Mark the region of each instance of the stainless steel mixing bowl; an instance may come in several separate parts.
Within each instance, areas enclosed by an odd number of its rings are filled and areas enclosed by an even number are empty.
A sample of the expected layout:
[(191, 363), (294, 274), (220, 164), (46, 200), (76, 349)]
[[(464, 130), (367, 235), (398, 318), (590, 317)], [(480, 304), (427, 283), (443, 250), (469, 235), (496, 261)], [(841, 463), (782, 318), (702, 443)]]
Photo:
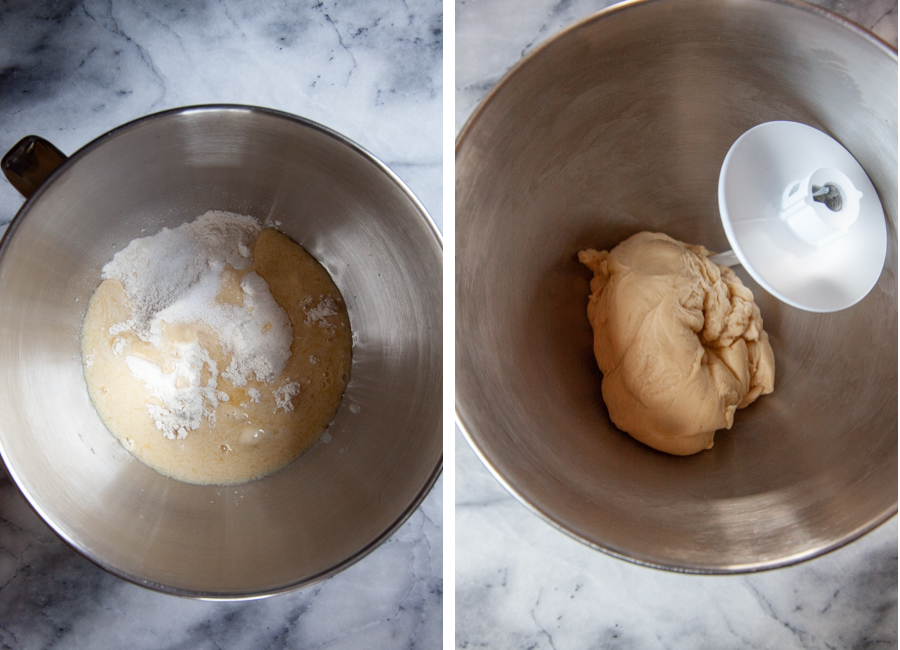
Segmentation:
[[(252, 107), (214, 106), (175, 110), (143, 118), (104, 135), (69, 158), (23, 206), (0, 245), (0, 452), (12, 478), (39, 515), (68, 543), (101, 566), (131, 581), (175, 594), (213, 598), (254, 597), (291, 589), (327, 577), (366, 555), (400, 525), (426, 495), (441, 470), (442, 311), (441, 302), (442, 249), (439, 233), (420, 203), (386, 167), (348, 140), (318, 125), (290, 115)], [(235, 487), (199, 486), (168, 479), (133, 458), (106, 430), (90, 402), (83, 377), (79, 344), (81, 321), (104, 264), (131, 240), (193, 219), (211, 208), (249, 214), (279, 228), (308, 249), (331, 273), (347, 301), (354, 337), (351, 379), (340, 408), (329, 429), (330, 441), (320, 443), (291, 465), (272, 476)]]
[[(649, 0), (618, 5), (569, 27), (526, 56), (481, 103), (458, 137), (456, 157), (456, 380), (457, 418), (473, 447), (493, 473), (520, 500), (562, 530), (600, 550), (644, 564), (682, 571), (720, 573), (752, 571), (790, 564), (834, 549), (887, 520), (897, 508), (897, 52), (859, 27), (811, 5), (781, 0)], [(732, 430), (718, 432), (713, 449), (684, 459), (661, 454), (635, 441), (612, 426), (600, 394), (601, 376), (592, 354), (592, 336), (586, 315), (590, 272), (576, 261), (576, 252), (585, 248), (608, 249), (633, 233), (651, 229), (719, 251), (729, 248), (716, 208), (718, 172), (731, 143), (752, 126), (769, 120), (794, 120), (815, 126), (841, 141), (866, 169), (878, 191), (888, 218), (889, 247), (885, 269), (871, 294), (850, 310), (827, 315), (802, 312), (778, 302), (742, 273), (757, 298), (776, 356), (776, 391), (738, 413)]]

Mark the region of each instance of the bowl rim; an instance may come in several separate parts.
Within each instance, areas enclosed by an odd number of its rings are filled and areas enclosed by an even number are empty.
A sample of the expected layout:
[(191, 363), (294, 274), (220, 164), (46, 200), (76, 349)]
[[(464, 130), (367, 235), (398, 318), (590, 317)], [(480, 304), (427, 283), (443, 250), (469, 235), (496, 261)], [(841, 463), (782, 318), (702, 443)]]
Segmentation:
[[(301, 580), (247, 592), (222, 592), (187, 589), (159, 583), (119, 569), (86, 551), (79, 543), (60, 530), (29, 491), (24, 488), (14, 465), (9, 462), (0, 435), (0, 466), (29, 506), (48, 527), (74, 551), (100, 568), (130, 583), (169, 595), (192, 599), (211, 601), (245, 601), (261, 599), (301, 589), (325, 580), (341, 572), (369, 555), (399, 529), (414, 513), (432, 490), (443, 470), (443, 450), (419, 491), (406, 507), (383, 531), (351, 555), (330, 567)], [(216, 103), (190, 105), (172, 108), (144, 115), (115, 127), (90, 141), (65, 159), (22, 205), (8, 225), (0, 241), (0, 263), (19, 226), (28, 216), (32, 207), (64, 171), (112, 138), (146, 123), (179, 115), (215, 113), (256, 113), (288, 121), (326, 135), (357, 154), (374, 166), (398, 187), (415, 208), (435, 239), (443, 259), (443, 235), (424, 205), (399, 176), (376, 156), (346, 136), (315, 121), (277, 109), (241, 104)]]
[[(640, 8), (644, 6), (677, 2), (682, 0), (621, 0), (621, 1), (583, 17), (573, 22), (547, 37), (531, 50), (519, 58), (494, 84), (491, 88), (478, 102), (461, 127), (455, 140), (455, 154), (458, 158), (462, 144), (477, 118), (505, 84), (537, 55), (557, 41), (573, 32), (586, 26), (590, 23), (604, 19), (611, 15)], [(833, 11), (802, 0), (757, 0), (776, 5), (789, 6), (808, 13), (817, 14), (841, 25), (873, 44), (897, 61), (898, 57), (898, 49), (859, 24)]]
[[(581, 543), (605, 554), (641, 566), (678, 573), (705, 575), (730, 575), (754, 573), (787, 567), (821, 557), (854, 541), (882, 525), (898, 513), (898, 501), (879, 515), (834, 541), (774, 560), (743, 563), (720, 567), (713, 567), (688, 564), (666, 564), (632, 554), (622, 549), (598, 544), (569, 529), (552, 515), (533, 504), (510, 483), (493, 464), (473, 433), (477, 428), (466, 415), (466, 408), (457, 390), (455, 394), (454, 420), (457, 427), (476, 456), (494, 478), (520, 503), (552, 527)], [(591, 24), (622, 12), (639, 10), (646, 6), (679, 2), (682, 0), (624, 0), (579, 19), (550, 35), (533, 49), (517, 60), (479, 101), (460, 129), (455, 142), (455, 156), (457, 161), (475, 124), (507, 83), (535, 58), (558, 41)], [(874, 45), (897, 63), (899, 50), (854, 21), (835, 12), (801, 0), (757, 0), (761, 2), (789, 7), (831, 20)]]

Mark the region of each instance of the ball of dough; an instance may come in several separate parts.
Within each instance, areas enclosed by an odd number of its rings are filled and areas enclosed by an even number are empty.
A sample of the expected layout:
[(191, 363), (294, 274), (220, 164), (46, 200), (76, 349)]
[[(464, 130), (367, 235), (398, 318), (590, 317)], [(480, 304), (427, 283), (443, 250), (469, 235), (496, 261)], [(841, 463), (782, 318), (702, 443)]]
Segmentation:
[(729, 268), (713, 264), (705, 247), (684, 244), (660, 233), (641, 232), (627, 239), (610, 251), (585, 250), (579, 253), (579, 260), (594, 272), (587, 313), (594, 332), (594, 355), (603, 374), (602, 394), (613, 423), (636, 439), (660, 451), (685, 456), (712, 447), (715, 431), (732, 426), (735, 412), (774, 389), (774, 355), (751, 292)]

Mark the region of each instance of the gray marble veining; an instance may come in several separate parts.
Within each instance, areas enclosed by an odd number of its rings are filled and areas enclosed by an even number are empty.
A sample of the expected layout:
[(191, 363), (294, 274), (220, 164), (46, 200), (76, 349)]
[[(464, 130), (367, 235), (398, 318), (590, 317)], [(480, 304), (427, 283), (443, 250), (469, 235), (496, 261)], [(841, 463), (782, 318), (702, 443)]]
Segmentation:
[[(837, 649), (898, 647), (897, 624), (897, 516), (854, 543), (815, 560), (784, 569), (744, 576), (700, 576), (671, 573), (642, 567), (596, 552), (545, 523), (508, 493), (485, 468), (457, 430), (456, 447), (456, 648), (602, 649)], [(532, 0), (526, 4), (513, 0), (456, 0), (456, 130), (461, 128), (480, 100), (523, 55), (572, 22), (614, 3), (604, 0)], [(897, 47), (897, 5), (895, 0), (825, 1), (817, 3), (859, 23)]]
[[(247, 103), (283, 110), (317, 121), (351, 138), (393, 168), (412, 171), (407, 176), (424, 181), (414, 191), (441, 225), (441, 120), (443, 27), (441, 3), (430, 0), (407, 2), (384, 0), (373, 2), (257, 3), (247, 0), (225, 2), (41, 2), (4, 5), (1, 17), (0, 133), (4, 152), (22, 135), (33, 132), (48, 138), (67, 155), (118, 124), (159, 110), (200, 103)], [(10, 221), (22, 199), (4, 182), (0, 196), (0, 224)]]
[(679, 574), (642, 567), (596, 552), (550, 526), (530, 512), (493, 479), (460, 435), (456, 438), (456, 647), (503, 648), (717, 649), (721, 648), (836, 649), (897, 647), (897, 517), (856, 542), (823, 557), (793, 567), (746, 576), (703, 576)]
[(98, 650), (125, 648), (145, 649), (174, 648), (358, 648), (439, 647), (442, 630), (442, 536), (441, 481), (407, 523), (373, 554), (329, 580), (289, 594), (256, 601), (232, 603), (208, 602), (171, 597), (134, 586), (100, 569), (71, 550), (38, 519), (7, 479), (0, 480), (0, 648), (90, 648)]
[[(391, 167), (422, 201), (438, 225), (442, 225), (442, 151), (441, 147), (443, 15), (441, 2), (433, 0), (380, 0), (355, 2), (219, 0), (157, 2), (149, 0), (32, 1), (0, 4), (0, 149), (5, 153), (22, 135), (43, 135), (68, 155), (110, 129), (147, 114), (179, 106), (214, 103), (242, 103), (278, 109), (317, 121), (357, 142)], [(393, 536), (369, 556), (333, 578), (290, 594), (245, 603), (204, 602), (167, 596), (132, 585), (101, 570), (61, 542), (30, 509), (8, 478), (0, 475), (0, 648), (191, 648), (439, 648), (442, 636), (443, 480), (439, 480), (422, 505)], [(21, 207), (23, 199), (5, 181), (0, 183), (0, 233)]]

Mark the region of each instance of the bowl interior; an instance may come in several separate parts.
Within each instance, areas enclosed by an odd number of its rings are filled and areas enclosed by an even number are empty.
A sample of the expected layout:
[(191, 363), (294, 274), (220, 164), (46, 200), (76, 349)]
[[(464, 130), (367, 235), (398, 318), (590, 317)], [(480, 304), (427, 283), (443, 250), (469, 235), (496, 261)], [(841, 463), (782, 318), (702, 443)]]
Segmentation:
[[(643, 563), (682, 571), (727, 572), (769, 568), (811, 557), (855, 538), (897, 512), (897, 54), (861, 30), (811, 6), (790, 2), (649, 1), (609, 9), (560, 33), (521, 62), (478, 107), (457, 141), (457, 371), (457, 416), (471, 443), (496, 476), (517, 496), (552, 523), (594, 547)], [(859, 305), (833, 314), (812, 314), (781, 304), (739, 270), (742, 279), (754, 292), (776, 355), (776, 391), (737, 413), (733, 429), (717, 433), (714, 449), (682, 459), (642, 446), (612, 426), (603, 402), (586, 311), (591, 273), (575, 259), (582, 248), (608, 249), (637, 231), (659, 231), (718, 252), (729, 248), (718, 214), (717, 185), (720, 166), (733, 141), (754, 125), (776, 119), (808, 123), (840, 140), (866, 169), (880, 195), (888, 221), (888, 258), (876, 287)]]
[[(356, 146), (317, 125), (271, 111), (237, 107), (208, 107), (159, 114), (122, 127), (77, 152), (26, 204), (4, 241), (0, 263), (0, 401), (5, 416), (0, 426), (0, 449), (11, 475), (39, 514), (81, 553), (125, 578), (174, 593), (220, 598), (261, 595), (302, 585), (333, 573), (366, 554), (404, 520), (432, 486), (441, 466), (441, 242), (424, 209), (388, 170)], [(131, 457), (106, 430), (89, 400), (82, 373), (79, 343), (81, 322), (103, 265), (132, 239), (189, 221), (210, 209), (249, 214), (284, 231), (317, 258), (335, 279), (348, 305), (354, 339), (351, 378), (341, 406), (323, 441), (287, 468), (264, 479), (233, 487), (197, 486), (168, 479)]]

